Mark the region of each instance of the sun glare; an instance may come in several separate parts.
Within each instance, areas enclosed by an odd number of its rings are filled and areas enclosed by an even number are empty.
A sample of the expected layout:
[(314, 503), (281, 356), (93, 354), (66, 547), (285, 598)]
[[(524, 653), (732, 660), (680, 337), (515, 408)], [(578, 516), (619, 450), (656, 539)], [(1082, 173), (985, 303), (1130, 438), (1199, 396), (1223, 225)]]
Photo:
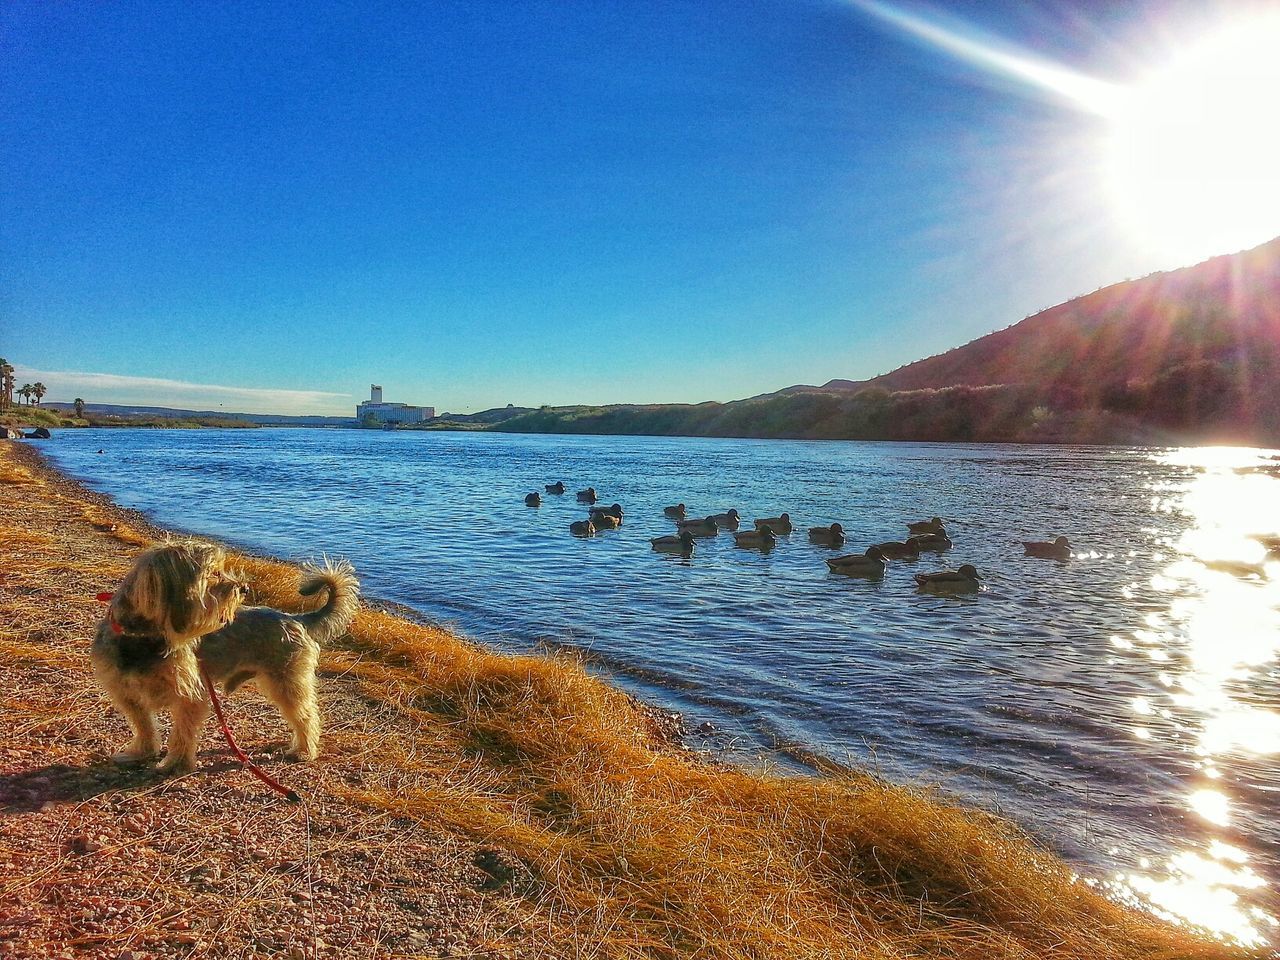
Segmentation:
[(1153, 62), (1137, 82), (1125, 86), (1084, 74), (1001, 41), (956, 20), (902, 9), (887, 0), (848, 0), (860, 9), (921, 42), (991, 74), (1003, 76), (1103, 120), (1106, 131), (1100, 144), (1100, 188), (1133, 243), (1175, 267), (1253, 246), (1280, 235), (1280, 124), (1276, 120), (1280, 90), (1280, 13), (1268, 11), (1221, 25), (1197, 39), (1169, 49), (1162, 62)]
[(1111, 116), (1106, 168), (1114, 203), (1137, 242), (1183, 263), (1256, 245), (1280, 234), (1280, 127), (1277, 100), (1280, 89), (1280, 15), (1272, 14), (1236, 24), (1190, 47), (1138, 84), (1119, 95)]

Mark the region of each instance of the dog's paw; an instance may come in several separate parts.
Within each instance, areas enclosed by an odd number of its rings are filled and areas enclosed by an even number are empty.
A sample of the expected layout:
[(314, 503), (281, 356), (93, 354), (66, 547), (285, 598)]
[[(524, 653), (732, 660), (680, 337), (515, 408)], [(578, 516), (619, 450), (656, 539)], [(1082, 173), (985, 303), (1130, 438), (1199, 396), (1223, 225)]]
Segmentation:
[(193, 758), (178, 754), (167, 756), (157, 769), (160, 773), (177, 775), (193, 772), (195, 768), (195, 762)]
[(111, 756), (111, 760), (115, 763), (121, 765), (137, 764), (156, 759), (158, 751), (151, 749), (127, 747)]

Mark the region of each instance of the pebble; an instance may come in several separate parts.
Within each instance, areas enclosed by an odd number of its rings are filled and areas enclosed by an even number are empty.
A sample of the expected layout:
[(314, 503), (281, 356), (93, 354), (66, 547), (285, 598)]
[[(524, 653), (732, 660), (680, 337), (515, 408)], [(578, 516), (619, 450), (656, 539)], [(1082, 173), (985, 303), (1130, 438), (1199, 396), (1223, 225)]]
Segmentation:
[(71, 852), (78, 855), (85, 855), (95, 853), (103, 849), (103, 845), (97, 838), (84, 834), (79, 834), (68, 839), (65, 843), (65, 847)]

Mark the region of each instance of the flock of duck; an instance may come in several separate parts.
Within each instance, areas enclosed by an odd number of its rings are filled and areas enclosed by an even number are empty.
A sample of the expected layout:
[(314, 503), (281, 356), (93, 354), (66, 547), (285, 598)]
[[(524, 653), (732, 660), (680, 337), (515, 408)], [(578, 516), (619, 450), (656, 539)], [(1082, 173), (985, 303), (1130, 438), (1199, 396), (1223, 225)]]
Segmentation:
[[(777, 517), (754, 519), (752, 529), (741, 529), (742, 519), (736, 508), (701, 518), (689, 518), (684, 503), (664, 507), (664, 516), (677, 524), (677, 534), (650, 539), (652, 550), (689, 557), (695, 552), (697, 539), (717, 536), (721, 530), (731, 532), (737, 547), (767, 551), (775, 545), (779, 536), (793, 533), (792, 519), (786, 511)], [(890, 560), (918, 560), (923, 552), (941, 553), (954, 546), (940, 517), (907, 524), (909, 536), (903, 541), (892, 541), (871, 545), (861, 554), (846, 554), (825, 560), (832, 572), (869, 579), (883, 579)], [(570, 523), (569, 531), (576, 536), (594, 536), (597, 532), (620, 528), (625, 513), (618, 502), (606, 507), (597, 506), (598, 496), (593, 486), (576, 492), (577, 501), (589, 505), (588, 518)], [(937, 593), (976, 593), (981, 587), (981, 578), (975, 566), (966, 563), (955, 570), (913, 575), (919, 590)], [(1072, 555), (1068, 538), (1061, 536), (1052, 541), (1020, 541), (1027, 556), (1064, 561)], [(840, 523), (810, 528), (808, 532), (809, 542), (834, 548), (843, 547), (847, 539)], [(558, 496), (568, 492), (562, 481), (545, 485), (545, 493)], [(525, 506), (540, 507), (543, 495), (535, 491), (525, 496)]]

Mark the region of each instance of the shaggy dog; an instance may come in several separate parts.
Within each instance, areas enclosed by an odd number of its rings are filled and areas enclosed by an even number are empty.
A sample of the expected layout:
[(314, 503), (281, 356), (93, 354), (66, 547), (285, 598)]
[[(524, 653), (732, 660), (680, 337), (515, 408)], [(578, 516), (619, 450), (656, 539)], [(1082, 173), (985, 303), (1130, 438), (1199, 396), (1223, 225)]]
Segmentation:
[(209, 698), (200, 675), (201, 668), (229, 694), (250, 679), (256, 680), (262, 693), (277, 706), (292, 732), (291, 757), (310, 760), (318, 755), (320, 720), (315, 691), (315, 672), (321, 645), (345, 633), (358, 608), (359, 582), (347, 561), (308, 567), (299, 592), (307, 597), (327, 588), (326, 604), (314, 612), (295, 615), (264, 607), (241, 607), (244, 589), (238, 577), (227, 569), (225, 551), (214, 545), (189, 541), (167, 543), (142, 553), (115, 593), (92, 646), (91, 658), (98, 681), (133, 729), (133, 740), (114, 758), (121, 763), (149, 759), (160, 753), (154, 715), (164, 710), (172, 714), (172, 726), (162, 771), (185, 772), (194, 769), (200, 731), (209, 711)]

